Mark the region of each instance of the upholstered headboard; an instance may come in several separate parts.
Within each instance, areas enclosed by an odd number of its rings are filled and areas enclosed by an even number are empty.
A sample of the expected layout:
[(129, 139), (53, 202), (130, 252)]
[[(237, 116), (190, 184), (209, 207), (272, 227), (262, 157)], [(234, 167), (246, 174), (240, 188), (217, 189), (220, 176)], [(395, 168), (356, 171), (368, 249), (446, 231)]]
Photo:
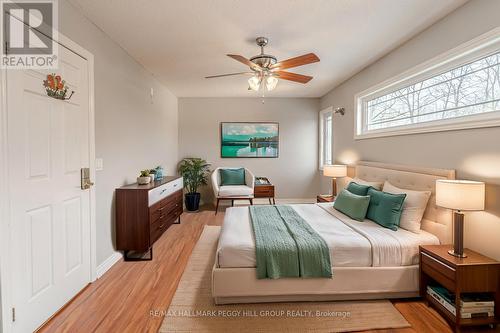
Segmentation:
[(401, 165), (387, 164), (375, 162), (359, 161), (354, 167), (356, 177), (369, 181), (387, 181), (396, 186), (402, 188), (414, 190), (424, 190), (431, 191), (431, 195), (422, 222), (422, 229), (435, 235), (439, 238), (442, 244), (447, 244), (451, 242), (452, 236), (452, 211), (436, 206), (435, 195), (435, 182), (439, 179), (455, 179), (455, 170), (416, 167)]

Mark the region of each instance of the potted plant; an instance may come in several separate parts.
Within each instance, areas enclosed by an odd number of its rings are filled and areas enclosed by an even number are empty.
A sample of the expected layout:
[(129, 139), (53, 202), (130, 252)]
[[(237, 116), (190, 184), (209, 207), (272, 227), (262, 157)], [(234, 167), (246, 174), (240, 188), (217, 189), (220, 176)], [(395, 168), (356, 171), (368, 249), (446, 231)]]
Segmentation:
[(149, 172), (150, 178), (151, 176), (151, 180), (153, 183), (156, 179), (157, 180), (156, 174), (156, 170), (154, 169), (150, 169)]
[(149, 170), (142, 170), (139, 177), (137, 177), (137, 182), (139, 185), (143, 185), (148, 184), (151, 182), (152, 178), (150, 175)]
[(199, 210), (200, 194), (197, 189), (202, 185), (207, 185), (210, 169), (210, 165), (204, 159), (198, 158), (184, 158), (180, 163), (178, 169), (179, 173), (182, 175), (184, 183), (184, 188), (186, 189), (185, 200), (185, 204), (188, 211), (195, 211)]

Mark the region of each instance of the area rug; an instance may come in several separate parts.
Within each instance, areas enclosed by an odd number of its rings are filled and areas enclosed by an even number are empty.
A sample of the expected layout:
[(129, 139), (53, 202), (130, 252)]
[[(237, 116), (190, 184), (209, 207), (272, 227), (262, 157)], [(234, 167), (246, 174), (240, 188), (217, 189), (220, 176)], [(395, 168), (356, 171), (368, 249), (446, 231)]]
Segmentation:
[(192, 253), (172, 301), (168, 310), (153, 310), (152, 315), (158, 315), (165, 316), (159, 332), (315, 332), (345, 332), (367, 330), (411, 327), (410, 325), (388, 300), (374, 301), (315, 302), (243, 304), (229, 305), (215, 305), (211, 296), (211, 270), (213, 266), (220, 229), (218, 226), (205, 226), (202, 234)]

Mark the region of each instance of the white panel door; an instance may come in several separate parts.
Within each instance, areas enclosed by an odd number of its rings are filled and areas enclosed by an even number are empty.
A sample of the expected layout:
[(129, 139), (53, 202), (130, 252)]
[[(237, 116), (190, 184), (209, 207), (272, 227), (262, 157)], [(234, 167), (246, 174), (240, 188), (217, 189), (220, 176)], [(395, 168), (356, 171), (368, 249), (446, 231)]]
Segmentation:
[(31, 332), (38, 327), (91, 281), (90, 257), (90, 191), (80, 189), (80, 168), (89, 166), (89, 92), (88, 61), (60, 45), (59, 52), (59, 69), (55, 72), (61, 75), (75, 92), (71, 100), (61, 101), (47, 96), (42, 83), (49, 72), (40, 70), (10, 70), (7, 74), (8, 132), (9, 152), (9, 188), (11, 207), (11, 236), (12, 298), (16, 316), (13, 328), (15, 332)]

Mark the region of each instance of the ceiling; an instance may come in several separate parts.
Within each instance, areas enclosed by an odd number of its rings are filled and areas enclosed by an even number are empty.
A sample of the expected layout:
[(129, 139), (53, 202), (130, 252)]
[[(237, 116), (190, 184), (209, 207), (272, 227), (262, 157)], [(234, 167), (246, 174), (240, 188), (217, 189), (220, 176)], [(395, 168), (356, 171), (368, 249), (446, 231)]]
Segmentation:
[(313, 80), (305, 85), (281, 80), (275, 90), (265, 95), (273, 97), (320, 97), (345, 80), (466, 2), (467, 0), (257, 0), (250, 1), (235, 0), (69, 0), (91, 20), (172, 91), (177, 97), (259, 97), (258, 93), (247, 90), (246, 76), (236, 76), (207, 80), (204, 76), (244, 71), (248, 68), (226, 56), (227, 53), (240, 54), (248, 58), (260, 52), (254, 40), (259, 36), (267, 36), (270, 41), (265, 51), (281, 60), (311, 52), (317, 53), (321, 62), (291, 69), (288, 71), (314, 76)]

